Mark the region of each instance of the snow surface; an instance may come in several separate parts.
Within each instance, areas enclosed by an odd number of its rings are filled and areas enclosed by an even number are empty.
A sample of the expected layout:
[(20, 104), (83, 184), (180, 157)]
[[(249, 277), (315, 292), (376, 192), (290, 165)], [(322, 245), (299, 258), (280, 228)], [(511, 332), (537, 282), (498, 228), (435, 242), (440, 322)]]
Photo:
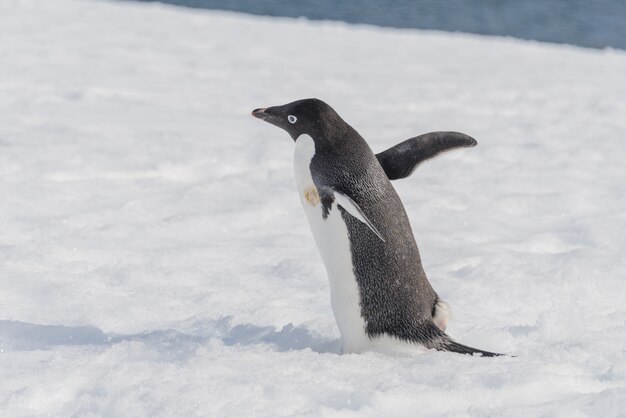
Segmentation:
[[(626, 264), (623, 257), (626, 246), (626, 54), (506, 39), (195, 11), (158, 5), (91, 1), (0, 0), (0, 416), (505, 416), (614, 417), (626, 414)], [(395, 183), (409, 214), (430, 280), (455, 313), (448, 332), (464, 344), (519, 356), (489, 359), (436, 352), (403, 356), (381, 354), (341, 355), (325, 272), (295, 192), (292, 168), (293, 142), (285, 133), (248, 115), (255, 108), (313, 96), (327, 101), (379, 151), (413, 135), (435, 130), (459, 130), (477, 138), (478, 147), (447, 154), (420, 167), (410, 178)]]

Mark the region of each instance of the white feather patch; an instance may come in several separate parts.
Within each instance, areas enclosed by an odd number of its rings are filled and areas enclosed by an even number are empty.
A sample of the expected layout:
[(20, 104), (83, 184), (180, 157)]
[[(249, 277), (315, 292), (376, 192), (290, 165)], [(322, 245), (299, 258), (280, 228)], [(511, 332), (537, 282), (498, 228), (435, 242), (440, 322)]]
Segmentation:
[(445, 302), (441, 300), (438, 300), (435, 306), (435, 314), (433, 317), (433, 321), (438, 328), (442, 331), (445, 331), (449, 322), (451, 318), (451, 309), (449, 305)]

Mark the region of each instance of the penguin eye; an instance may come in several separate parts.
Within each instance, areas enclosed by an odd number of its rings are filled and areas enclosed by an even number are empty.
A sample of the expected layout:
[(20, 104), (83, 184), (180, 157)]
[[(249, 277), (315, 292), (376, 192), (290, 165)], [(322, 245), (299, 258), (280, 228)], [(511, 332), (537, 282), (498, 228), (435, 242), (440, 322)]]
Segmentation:
[(297, 117), (296, 117), (293, 115), (288, 115), (288, 117), (287, 118), (290, 123), (293, 124), (297, 121)]

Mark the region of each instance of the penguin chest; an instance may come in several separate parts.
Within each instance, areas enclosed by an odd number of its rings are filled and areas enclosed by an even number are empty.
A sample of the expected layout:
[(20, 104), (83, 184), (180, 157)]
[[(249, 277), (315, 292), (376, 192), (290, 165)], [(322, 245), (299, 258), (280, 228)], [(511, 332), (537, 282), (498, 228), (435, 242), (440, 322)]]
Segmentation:
[(331, 304), (337, 324), (342, 336), (344, 352), (360, 352), (371, 342), (365, 331), (365, 322), (362, 316), (361, 310), (359, 289), (353, 266), (349, 232), (338, 207), (334, 203), (326, 218), (323, 217), (323, 211), (318, 190), (313, 181), (310, 169), (311, 161), (315, 153), (315, 146), (312, 138), (306, 134), (297, 138), (294, 159), (294, 171), (297, 189), (305, 213), (326, 269), (330, 284)]

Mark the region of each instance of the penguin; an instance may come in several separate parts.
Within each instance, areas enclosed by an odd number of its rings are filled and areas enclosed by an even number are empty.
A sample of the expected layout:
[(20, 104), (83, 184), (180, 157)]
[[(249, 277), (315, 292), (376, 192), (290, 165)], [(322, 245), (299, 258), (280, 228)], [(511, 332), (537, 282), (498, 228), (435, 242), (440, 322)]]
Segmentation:
[(300, 199), (329, 278), (331, 305), (341, 336), (344, 353), (355, 353), (389, 347), (432, 349), (467, 354), (478, 354), (491, 357), (502, 355), (460, 344), (444, 333), (450, 316), (448, 305), (440, 298), (428, 281), (404, 206), (390, 181), (408, 177), (420, 163), (448, 150), (477, 145), (473, 138), (457, 132), (434, 132), (409, 139), (376, 155), (358, 132), (342, 119), (332, 107), (318, 99), (310, 98), (282, 105), (253, 110), (251, 115), (285, 130), (295, 142), (294, 173)]

